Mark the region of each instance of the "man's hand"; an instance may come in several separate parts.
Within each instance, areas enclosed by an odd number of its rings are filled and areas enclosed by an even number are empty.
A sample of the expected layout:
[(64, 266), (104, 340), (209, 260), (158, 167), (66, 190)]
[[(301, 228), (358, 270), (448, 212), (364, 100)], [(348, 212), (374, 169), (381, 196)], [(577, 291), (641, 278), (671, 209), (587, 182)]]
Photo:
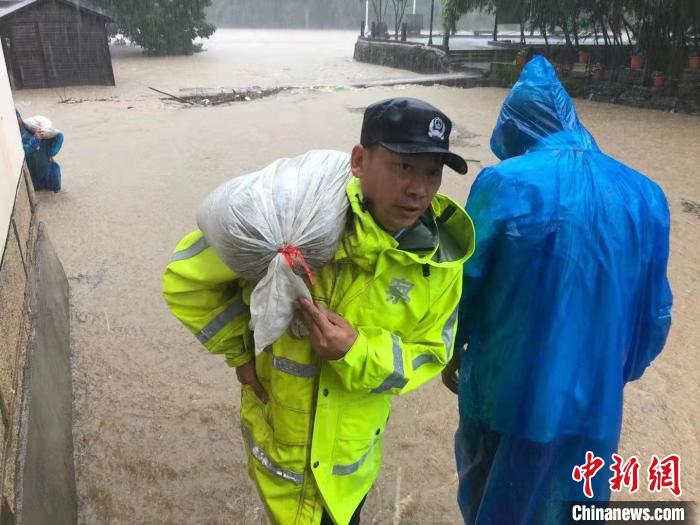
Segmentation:
[(357, 337), (357, 333), (351, 324), (341, 316), (324, 308), (315, 305), (307, 299), (303, 298), (297, 301), (298, 308), (309, 331), (309, 338), (313, 349), (322, 359), (335, 360), (342, 358), (351, 348)]
[(442, 382), (449, 390), (455, 394), (458, 394), (459, 384), (459, 368), (458, 349), (455, 349), (455, 354), (442, 371)]
[(250, 387), (258, 398), (264, 403), (267, 403), (268, 399), (267, 393), (258, 380), (255, 368), (255, 361), (252, 360), (236, 369), (237, 378), (242, 385), (246, 385)]

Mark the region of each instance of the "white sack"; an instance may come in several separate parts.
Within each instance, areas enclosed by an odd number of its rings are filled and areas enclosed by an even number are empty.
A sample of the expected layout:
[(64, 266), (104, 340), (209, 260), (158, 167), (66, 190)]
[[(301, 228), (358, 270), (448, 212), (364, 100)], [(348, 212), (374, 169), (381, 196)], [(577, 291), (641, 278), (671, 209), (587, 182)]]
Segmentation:
[(42, 130), (46, 139), (55, 138), (60, 131), (58, 129), (54, 128), (52, 122), (47, 118), (38, 114), (23, 121), (26, 128), (34, 135), (38, 130)]
[(279, 160), (260, 171), (232, 179), (215, 190), (199, 207), (197, 218), (198, 225), (208, 242), (227, 265), (240, 277), (257, 283), (251, 298), (251, 328), (254, 332), (256, 354), (278, 339), (290, 325), (294, 313), (293, 304), (300, 297), (311, 298), (301, 264), (295, 264), (296, 272), (292, 271), (285, 257), (278, 250), (289, 246), (298, 248), (309, 266), (314, 270), (329, 262), (335, 253), (344, 228), (349, 203), (345, 191), (350, 175), (349, 155), (337, 151), (315, 150), (296, 158)]

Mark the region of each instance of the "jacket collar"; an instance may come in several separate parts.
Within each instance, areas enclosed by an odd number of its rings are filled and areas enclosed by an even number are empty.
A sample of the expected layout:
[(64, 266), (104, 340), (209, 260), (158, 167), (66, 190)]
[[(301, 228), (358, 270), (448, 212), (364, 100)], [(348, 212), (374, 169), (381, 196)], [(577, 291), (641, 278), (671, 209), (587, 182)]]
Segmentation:
[(363, 205), (363, 197), (359, 180), (353, 176), (347, 185), (346, 190), (350, 205), (348, 212), (346, 230), (335, 256), (336, 261), (348, 260), (367, 270), (374, 268), (376, 273), (382, 271), (384, 266), (393, 263), (406, 265), (414, 263), (440, 267), (451, 267), (460, 266), (473, 254), (475, 237), (473, 223), (462, 207), (449, 198), (441, 194), (435, 196), (430, 207), (417, 222), (400, 236), (398, 240), (378, 226), (371, 214)]

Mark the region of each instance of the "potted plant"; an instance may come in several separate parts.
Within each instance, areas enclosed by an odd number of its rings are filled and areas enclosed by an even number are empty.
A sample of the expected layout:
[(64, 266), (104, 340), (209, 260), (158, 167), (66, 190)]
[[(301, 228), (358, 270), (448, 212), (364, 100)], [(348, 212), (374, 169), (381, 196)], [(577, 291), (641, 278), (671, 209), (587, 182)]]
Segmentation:
[(578, 63), (588, 64), (590, 62), (591, 58), (591, 53), (587, 51), (583, 50), (579, 50), (578, 55)]
[(696, 70), (700, 69), (700, 53), (697, 48), (692, 48), (689, 55), (688, 65), (688, 69), (692, 70)]
[(516, 65), (520, 68), (524, 67), (524, 65), (528, 62), (532, 55), (532, 47), (528, 46), (521, 49), (516, 56)]
[(639, 70), (644, 67), (645, 58), (641, 51), (636, 51), (631, 57), (631, 66), (630, 64), (631, 69)]
[(666, 75), (662, 72), (660, 71), (656, 71), (652, 73), (652, 78), (653, 86), (656, 88), (662, 88), (665, 86), (667, 79)]
[(596, 63), (592, 68), (592, 79), (595, 81), (599, 81), (603, 80), (605, 71), (603, 64), (599, 63)]

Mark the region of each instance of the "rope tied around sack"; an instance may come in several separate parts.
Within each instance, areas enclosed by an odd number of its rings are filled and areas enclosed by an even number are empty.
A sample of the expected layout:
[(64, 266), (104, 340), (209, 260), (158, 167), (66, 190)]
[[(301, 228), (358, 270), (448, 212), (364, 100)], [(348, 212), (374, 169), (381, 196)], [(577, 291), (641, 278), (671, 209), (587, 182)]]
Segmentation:
[(303, 255), (298, 248), (291, 246), (286, 247), (280, 248), (277, 251), (284, 256), (287, 263), (292, 270), (295, 271), (296, 263), (300, 264), (304, 270), (309, 281), (312, 286), (316, 283), (311, 269), (308, 265)]

